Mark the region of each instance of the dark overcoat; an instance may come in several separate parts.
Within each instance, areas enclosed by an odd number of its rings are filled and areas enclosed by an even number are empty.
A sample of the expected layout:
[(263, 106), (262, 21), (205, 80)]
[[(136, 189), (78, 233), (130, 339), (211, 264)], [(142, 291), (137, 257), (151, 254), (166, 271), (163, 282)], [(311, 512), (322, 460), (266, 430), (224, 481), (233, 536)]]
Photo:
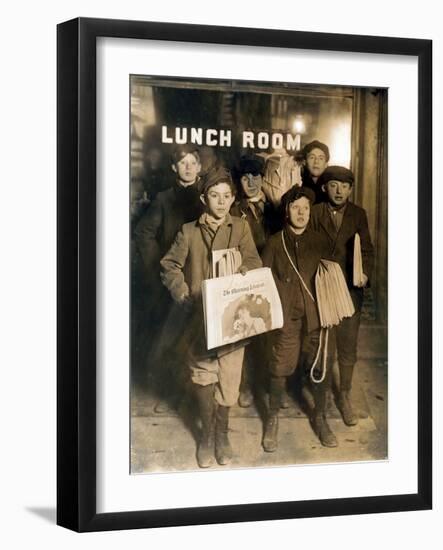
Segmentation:
[(306, 332), (310, 332), (320, 327), (317, 305), (305, 289), (290, 262), (283, 246), (282, 233), (284, 237), (287, 250), (311, 294), (315, 299), (315, 276), (320, 260), (327, 257), (327, 242), (323, 236), (308, 226), (299, 238), (295, 239), (292, 231), (287, 225), (283, 230), (271, 236), (262, 254), (263, 265), (271, 268), (280, 297), (283, 311), (284, 323), (291, 319), (303, 318), (305, 315)]
[(187, 187), (183, 187), (176, 183), (170, 188), (158, 194), (141, 219), (135, 229), (135, 237), (138, 250), (142, 258), (146, 274), (150, 276), (159, 274), (159, 261), (169, 249), (177, 233), (183, 224), (198, 218), (204, 208), (200, 200), (200, 190), (199, 181)]
[(327, 201), (327, 195), (323, 190), (321, 185), (314, 181), (311, 174), (306, 166), (305, 166), (302, 173), (302, 181), (303, 187), (306, 187), (312, 190), (315, 194), (315, 204), (321, 203)]
[(338, 232), (332, 219), (328, 203), (317, 204), (312, 207), (311, 214), (311, 222), (313, 229), (322, 234), (328, 240), (328, 255), (331, 260), (337, 262), (341, 267), (345, 276), (349, 289), (355, 292), (362, 293), (364, 289), (357, 289), (353, 284), (353, 274), (354, 242), (356, 233), (360, 235), (362, 256), (363, 271), (370, 279), (372, 274), (374, 259), (374, 249), (371, 240), (366, 213), (364, 209), (348, 201), (343, 217), (343, 221)]

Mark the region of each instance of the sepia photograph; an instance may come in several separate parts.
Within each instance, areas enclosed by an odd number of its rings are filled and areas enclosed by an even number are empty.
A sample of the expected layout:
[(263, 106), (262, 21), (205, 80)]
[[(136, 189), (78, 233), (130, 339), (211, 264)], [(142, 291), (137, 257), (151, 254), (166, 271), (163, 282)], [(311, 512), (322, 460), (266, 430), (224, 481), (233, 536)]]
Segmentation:
[(388, 89), (303, 83), (202, 79), (133, 74), (129, 80), (130, 116), (130, 176), (128, 180), (131, 227), (130, 286), (130, 473), (134, 474), (296, 466), (324, 463), (351, 463), (388, 460), (388, 202), (387, 139)]

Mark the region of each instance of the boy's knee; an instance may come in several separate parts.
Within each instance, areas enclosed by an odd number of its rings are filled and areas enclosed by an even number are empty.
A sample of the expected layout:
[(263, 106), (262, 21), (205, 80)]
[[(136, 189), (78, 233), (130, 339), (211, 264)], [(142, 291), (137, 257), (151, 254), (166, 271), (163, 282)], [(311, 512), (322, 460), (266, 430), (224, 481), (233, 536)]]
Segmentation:
[(223, 392), (219, 385), (217, 385), (215, 391), (214, 397), (217, 404), (221, 406), (227, 407), (231, 407), (235, 406), (238, 400), (239, 396), (239, 387), (235, 388), (223, 388)]
[(210, 372), (195, 368), (191, 368), (191, 381), (195, 384), (205, 386), (216, 383), (218, 381), (218, 377), (216, 373)]

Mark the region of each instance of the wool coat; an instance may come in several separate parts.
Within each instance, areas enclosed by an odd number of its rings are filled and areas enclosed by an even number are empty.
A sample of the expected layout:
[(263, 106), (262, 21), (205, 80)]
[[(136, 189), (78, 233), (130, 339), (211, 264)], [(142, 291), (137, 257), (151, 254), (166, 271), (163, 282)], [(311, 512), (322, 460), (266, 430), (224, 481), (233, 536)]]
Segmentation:
[(141, 219), (135, 229), (135, 237), (138, 250), (142, 258), (145, 271), (148, 277), (154, 275), (158, 276), (160, 259), (169, 249), (182, 225), (199, 217), (203, 209), (203, 205), (200, 200), (200, 188), (199, 181), (187, 187), (183, 187), (176, 182), (172, 187), (158, 194)]
[(228, 248), (237, 248), (242, 255), (242, 266), (249, 270), (261, 267), (262, 263), (253, 240), (247, 220), (228, 215), (218, 230), (212, 243), (208, 242), (203, 233), (204, 215), (192, 222), (183, 225), (171, 247), (161, 261), (161, 279), (170, 292), (174, 300), (181, 301), (183, 296), (190, 296), (193, 300), (201, 296), (201, 285), (204, 280), (212, 277), (212, 251)]
[(261, 207), (256, 203), (249, 203), (246, 198), (242, 198), (232, 206), (230, 213), (234, 216), (242, 218), (247, 220), (249, 224), (255, 244), (259, 253), (261, 253), (271, 232), (273, 210), (271, 204), (265, 201), (261, 202)]
[(234, 344), (213, 350), (207, 350), (204, 334), (203, 308), (201, 297), (201, 287), (203, 280), (212, 278), (212, 251), (228, 248), (237, 248), (242, 257), (242, 266), (249, 270), (262, 267), (262, 262), (255, 246), (248, 222), (243, 219), (228, 215), (211, 240), (204, 226), (205, 222), (204, 214), (197, 220), (183, 225), (170, 249), (161, 260), (161, 278), (163, 283), (168, 289), (173, 299), (179, 303), (185, 301), (190, 309), (188, 322), (180, 345), (184, 350), (193, 355), (200, 357), (225, 354), (236, 347), (241, 347), (245, 343)]
[(306, 187), (312, 190), (315, 194), (315, 204), (322, 203), (327, 200), (327, 195), (323, 190), (321, 185), (314, 181), (311, 174), (306, 166), (305, 166), (302, 173), (302, 177), (303, 187)]
[(372, 274), (374, 261), (374, 251), (369, 231), (367, 216), (364, 209), (348, 201), (345, 208), (342, 223), (338, 232), (331, 216), (330, 209), (327, 203), (316, 204), (312, 207), (311, 214), (311, 224), (313, 229), (321, 233), (328, 240), (328, 254), (331, 260), (337, 262), (341, 267), (349, 288), (351, 290), (362, 293), (364, 289), (357, 289), (353, 284), (353, 275), (354, 241), (356, 233), (360, 235), (363, 270), (370, 280)]
[(309, 225), (301, 236), (296, 237), (291, 229), (287, 225), (283, 230), (270, 237), (262, 255), (263, 265), (271, 268), (280, 297), (283, 311), (284, 323), (292, 319), (304, 319), (306, 332), (310, 332), (320, 327), (317, 306), (304, 287), (289, 260), (283, 245), (282, 234), (284, 237), (287, 251), (311, 294), (315, 298), (315, 276), (320, 260), (327, 257), (328, 243), (322, 235), (316, 232)]

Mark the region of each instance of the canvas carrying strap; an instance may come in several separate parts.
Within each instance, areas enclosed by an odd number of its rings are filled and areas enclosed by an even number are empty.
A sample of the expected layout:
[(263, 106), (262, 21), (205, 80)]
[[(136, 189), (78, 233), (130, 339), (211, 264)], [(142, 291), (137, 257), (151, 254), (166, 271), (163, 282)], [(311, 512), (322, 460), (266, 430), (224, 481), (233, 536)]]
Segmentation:
[[(313, 383), (322, 383), (326, 377), (327, 361), (327, 353), (329, 337), (328, 328), (321, 327), (319, 341), (315, 358), (310, 370), (310, 378)], [(284, 230), (281, 234), (282, 245), (288, 259), (293, 269), (297, 275), (303, 287), (314, 303), (317, 303), (314, 297), (310, 291), (293, 261), (288, 251), (284, 235)], [(315, 370), (320, 359), (322, 356), (322, 363), (321, 376), (318, 378), (315, 377)], [(324, 339), (324, 345), (322, 344)]]

